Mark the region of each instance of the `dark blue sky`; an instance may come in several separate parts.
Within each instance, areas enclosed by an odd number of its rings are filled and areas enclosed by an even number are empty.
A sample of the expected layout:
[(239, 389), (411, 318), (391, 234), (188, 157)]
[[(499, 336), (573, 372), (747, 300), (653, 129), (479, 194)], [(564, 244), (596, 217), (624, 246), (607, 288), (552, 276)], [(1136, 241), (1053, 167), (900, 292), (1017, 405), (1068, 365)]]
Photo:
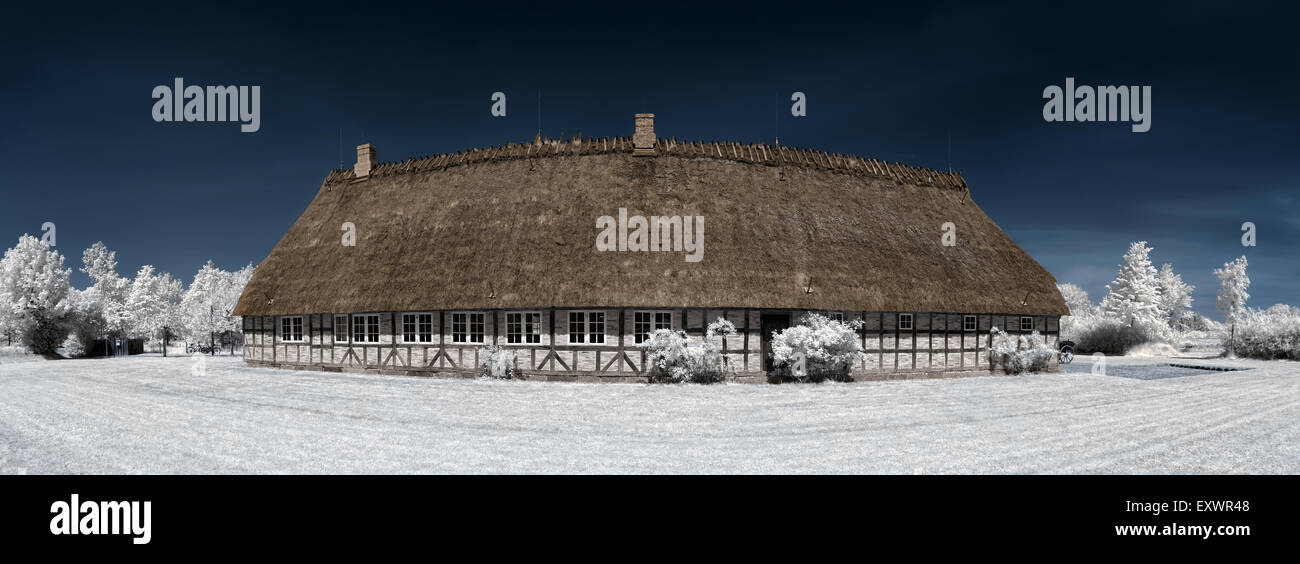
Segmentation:
[[(1032, 4), (998, 7), (954, 4), (846, 8), (748, 2), (720, 7), (699, 3), (673, 10), (660, 3), (581, 6), (569, 3), (400, 6), (350, 2), (290, 6), (172, 3), (150, 8), (101, 5), (44, 9), (18, 4), (0, 41), (0, 171), (0, 237), (5, 247), (51, 220), (58, 225), (58, 248), (79, 266), (81, 249), (100, 239), (117, 251), (121, 273), (148, 263), (188, 280), (209, 257), (228, 270), (263, 259), (313, 197), (328, 169), (353, 163), (357, 143), (375, 143), (382, 161), (531, 139), (538, 129), (537, 92), (542, 91), (542, 133), (554, 137), (631, 135), (633, 112), (654, 111), (660, 137), (771, 142), (778, 126), (782, 143), (964, 172), (976, 200), (1018, 243), (1062, 281), (1078, 283), (1099, 301), (1130, 241), (1150, 240), (1155, 263), (1168, 262), (1197, 288), (1195, 308), (1211, 314), (1217, 285), (1210, 270), (1243, 253), (1251, 258), (1252, 305), (1299, 304), (1300, 243), (1300, 51), (1296, 46), (1296, 14), (1241, 4)], [(150, 90), (179, 76), (194, 84), (261, 85), (261, 131), (248, 135), (231, 123), (154, 123)], [(1138, 135), (1121, 123), (1045, 123), (1042, 89), (1071, 76), (1082, 84), (1152, 85), (1152, 131)], [(808, 95), (808, 117), (790, 118), (788, 99), (795, 90)], [(1258, 247), (1240, 247), (1242, 221), (1258, 224)], [(492, 118), (489, 95), (507, 92), (509, 116)]]

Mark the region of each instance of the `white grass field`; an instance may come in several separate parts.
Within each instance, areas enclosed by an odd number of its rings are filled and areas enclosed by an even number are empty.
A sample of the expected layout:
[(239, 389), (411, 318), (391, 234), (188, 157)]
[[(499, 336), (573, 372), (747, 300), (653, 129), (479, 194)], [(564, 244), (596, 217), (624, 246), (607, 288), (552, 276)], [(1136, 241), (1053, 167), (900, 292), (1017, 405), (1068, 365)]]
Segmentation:
[[(0, 363), (0, 473), (1077, 473), (1300, 473), (1300, 362), (1108, 357), (1106, 375), (1090, 374), (1091, 357), (1080, 357), (1061, 374), (815, 385), (670, 385), (507, 382), (303, 372), (250, 368), (231, 356), (206, 360), (206, 375), (193, 375), (191, 358), (150, 356), (125, 358)], [(1231, 373), (1171, 368), (1169, 362), (1249, 368)]]

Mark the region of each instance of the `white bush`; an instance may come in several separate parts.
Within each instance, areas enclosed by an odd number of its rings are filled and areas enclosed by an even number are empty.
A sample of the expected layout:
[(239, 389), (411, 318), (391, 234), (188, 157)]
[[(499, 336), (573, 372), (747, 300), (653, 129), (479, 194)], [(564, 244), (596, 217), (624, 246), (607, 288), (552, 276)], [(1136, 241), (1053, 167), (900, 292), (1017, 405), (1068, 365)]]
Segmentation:
[(771, 343), (774, 364), (782, 367), (783, 374), (799, 381), (815, 381), (825, 379), (848, 380), (856, 362), (865, 358), (857, 330), (861, 328), (862, 321), (845, 322), (833, 320), (825, 316), (813, 313), (804, 316), (799, 324), (775, 333)]
[(515, 351), (494, 345), (490, 345), (479, 349), (479, 373), (481, 377), (497, 379), (523, 379), (523, 374), (517, 367), (517, 355)]
[(991, 331), (994, 342), (991, 354), (995, 361), (1001, 365), (1007, 374), (1020, 374), (1026, 372), (1039, 372), (1047, 369), (1053, 356), (1057, 354), (1056, 350), (1046, 344), (1037, 331), (1032, 332), (1029, 336), (1022, 335), (1014, 337), (994, 326)]
[(659, 329), (649, 334), (646, 341), (637, 346), (647, 352), (647, 377), (651, 383), (717, 383), (726, 381), (732, 374), (730, 366), (718, 347), (710, 341), (715, 337), (724, 337), (736, 334), (735, 325), (720, 317), (707, 326), (705, 341), (692, 340), (685, 332)]
[(69, 334), (62, 343), (63, 355), (68, 358), (77, 358), (85, 355), (85, 348), (81, 340), (75, 332)]
[(1235, 332), (1235, 343), (1230, 341), (1232, 333), (1225, 331), (1223, 335), (1223, 343), (1225, 350), (1235, 350), (1237, 355), (1255, 358), (1300, 360), (1300, 308), (1279, 304), (1264, 310), (1242, 309), (1237, 316), (1237, 324)]
[(1109, 354), (1123, 354), (1131, 348), (1145, 343), (1164, 342), (1171, 342), (1175, 340), (1171, 330), (1157, 324), (1143, 324), (1139, 326), (1132, 326), (1107, 316), (1103, 312), (1091, 315), (1069, 317), (1068, 324), (1063, 318), (1061, 338), (1075, 342), (1076, 353), (1087, 354), (1098, 352)]

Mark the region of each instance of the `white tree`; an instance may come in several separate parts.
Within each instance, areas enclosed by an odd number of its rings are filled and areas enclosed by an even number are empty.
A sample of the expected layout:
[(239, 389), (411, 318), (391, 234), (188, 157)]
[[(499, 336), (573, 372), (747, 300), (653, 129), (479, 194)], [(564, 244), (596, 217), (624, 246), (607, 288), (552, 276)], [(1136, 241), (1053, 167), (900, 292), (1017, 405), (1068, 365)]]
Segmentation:
[(1114, 281), (1106, 287), (1110, 292), (1101, 302), (1100, 309), (1106, 316), (1121, 322), (1126, 326), (1148, 333), (1164, 334), (1160, 329), (1167, 327), (1160, 314), (1160, 291), (1156, 270), (1148, 257), (1152, 249), (1144, 241), (1132, 243), (1127, 253)]
[(1217, 295), (1216, 308), (1232, 326), (1229, 342), (1231, 343), (1230, 354), (1235, 354), (1235, 335), (1236, 323), (1244, 310), (1246, 302), (1250, 297), (1247, 291), (1251, 282), (1246, 272), (1247, 266), (1247, 259), (1244, 255), (1224, 264), (1223, 268), (1217, 269), (1213, 272), (1220, 279), (1221, 287)]
[(166, 355), (166, 347), (171, 335), (178, 334), (184, 331), (184, 319), (182, 307), (182, 303), (185, 293), (185, 288), (182, 281), (174, 278), (168, 273), (163, 273), (159, 278), (158, 286), (160, 291), (159, 299), (162, 304), (162, 310), (158, 322), (164, 355)]
[(1074, 284), (1070, 283), (1058, 283), (1057, 287), (1070, 311), (1070, 316), (1077, 316), (1088, 315), (1094, 312), (1095, 306), (1092, 304), (1086, 291)]
[(190, 338), (197, 340), (211, 340), (226, 327), (224, 312), (220, 308), (223, 304), (230, 274), (218, 268), (210, 259), (196, 274), (181, 302), (182, 315), (186, 331)]
[(128, 333), (131, 322), (132, 314), (126, 303), (131, 289), (131, 281), (117, 275), (116, 267), (115, 252), (109, 250), (100, 240), (83, 252), (81, 272), (86, 273), (92, 280), (92, 287), (82, 295), (82, 313), (87, 317), (81, 321), (86, 327), (98, 329), (92, 336), (102, 334), (123, 335)]
[(34, 237), (24, 234), (16, 247), (8, 250), (0, 261), (0, 300), (7, 308), (6, 325), (22, 335), (23, 342), (35, 353), (52, 353), (66, 337), (68, 316), (72, 308), (71, 296), (73, 289), (69, 281), (71, 270), (63, 267), (64, 257)]
[(5, 339), (6, 343), (11, 345), (14, 338), (18, 336), (16, 324), (11, 312), (12, 308), (7, 294), (0, 288), (0, 339)]
[(257, 268), (251, 263), (242, 268), (229, 274), (222, 301), (222, 308), (226, 317), (227, 330), (238, 333), (242, 330), (242, 317), (231, 315), (246, 286)]
[(1188, 313), (1193, 301), (1192, 294), (1195, 287), (1184, 282), (1179, 274), (1174, 273), (1170, 264), (1164, 263), (1159, 272), (1157, 279), (1160, 290), (1159, 307), (1162, 316), (1171, 327), (1180, 328), (1184, 327), (1184, 317)]
[(163, 278), (155, 274), (153, 265), (144, 265), (137, 273), (129, 289), (125, 302), (126, 334), (131, 338), (153, 339), (161, 329), (165, 307), (163, 300)]

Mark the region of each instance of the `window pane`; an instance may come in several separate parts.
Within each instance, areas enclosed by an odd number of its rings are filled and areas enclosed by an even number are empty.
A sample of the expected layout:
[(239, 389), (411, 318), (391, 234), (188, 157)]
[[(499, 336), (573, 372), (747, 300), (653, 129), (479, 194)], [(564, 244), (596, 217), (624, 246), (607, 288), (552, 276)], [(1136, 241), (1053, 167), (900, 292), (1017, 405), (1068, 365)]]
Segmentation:
[(480, 313), (469, 313), (470, 329), (470, 338), (472, 342), (480, 343), (484, 341), (484, 314)]
[(524, 315), (526, 322), (525, 326), (526, 342), (531, 343), (540, 343), (540, 325), (541, 313), (529, 313)]
[(418, 320), (419, 324), (418, 329), (420, 342), (431, 342), (432, 322), (431, 323), (432, 318), (431, 314), (420, 314)]
[(581, 343), (585, 342), (585, 333), (584, 312), (569, 312), (569, 339), (571, 343)]
[(335, 316), (334, 325), (333, 329), (335, 341), (338, 342), (346, 342), (348, 339), (348, 320), (347, 316)]
[(604, 319), (604, 312), (589, 312), (588, 317), (588, 324), (589, 342), (594, 343), (605, 343), (604, 334), (605, 330)]

